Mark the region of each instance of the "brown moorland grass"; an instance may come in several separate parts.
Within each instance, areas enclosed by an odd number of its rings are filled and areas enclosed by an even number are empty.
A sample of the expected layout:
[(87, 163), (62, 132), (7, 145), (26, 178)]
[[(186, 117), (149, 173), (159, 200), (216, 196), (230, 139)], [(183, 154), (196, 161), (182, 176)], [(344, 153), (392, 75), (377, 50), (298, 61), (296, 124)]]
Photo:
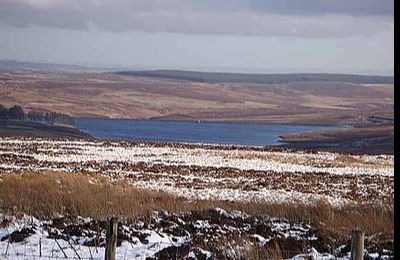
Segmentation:
[(341, 237), (340, 233), (347, 236), (352, 229), (357, 226), (362, 228), (369, 234), (383, 233), (392, 234), (394, 229), (394, 216), (393, 207), (375, 206), (355, 206), (340, 208), (334, 208), (323, 202), (316, 205), (255, 203), (245, 202), (209, 201), (189, 201), (183, 198), (178, 198), (165, 193), (145, 190), (135, 188), (122, 180), (112, 181), (103, 176), (67, 173), (49, 173), (0, 174), (0, 211), (12, 214), (28, 214), (40, 218), (48, 218), (58, 214), (69, 214), (98, 219), (105, 219), (112, 215), (122, 215), (130, 220), (143, 216), (148, 216), (154, 210), (165, 210), (171, 212), (186, 212), (191, 211), (197, 214), (206, 216), (209, 209), (219, 207), (229, 210), (239, 210), (251, 214), (265, 214), (276, 217), (285, 217), (290, 221), (310, 223), (322, 233), (329, 236)]
[(159, 118), (175, 120), (248, 122), (328, 124), (349, 124), (360, 122), (359, 115), (372, 115), (392, 118), (394, 113), (394, 84), (382, 85), (351, 84), (343, 82), (302, 82), (283, 84), (260, 84), (237, 82), (214, 84), (169, 79), (126, 76), (98, 73), (53, 73), (33, 71), (21, 71), (19, 72), (0, 72), (0, 103), (7, 106), (18, 104), (27, 110), (36, 109), (65, 113), (75, 117), (97, 117), (139, 119)]

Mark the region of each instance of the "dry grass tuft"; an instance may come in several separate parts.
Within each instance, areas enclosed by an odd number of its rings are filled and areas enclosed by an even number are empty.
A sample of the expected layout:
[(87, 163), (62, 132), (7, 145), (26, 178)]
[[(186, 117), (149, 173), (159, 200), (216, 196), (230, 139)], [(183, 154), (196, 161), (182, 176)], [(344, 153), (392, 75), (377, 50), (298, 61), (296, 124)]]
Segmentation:
[(131, 218), (151, 212), (151, 211), (163, 209), (170, 211), (176, 211), (181, 208), (181, 203), (185, 204), (185, 200), (162, 193), (153, 192), (145, 190), (135, 189), (122, 181), (112, 182), (104, 177), (70, 173), (66, 174), (58, 173), (29, 173), (20, 175), (12, 174), (3, 176), (0, 185), (0, 199), (2, 207), (15, 213), (25, 213), (34, 215), (39, 218), (50, 217), (56, 214), (71, 214), (102, 219), (112, 215), (124, 215)]
[(249, 254), (249, 259), (259, 260), (270, 259), (278, 260), (285, 259), (283, 255), (284, 255), (280, 246), (275, 240), (271, 246), (266, 248), (264, 247), (252, 247), (252, 249)]
[(317, 205), (250, 203), (219, 201), (199, 201), (193, 202), (164, 193), (138, 189), (134, 188), (124, 181), (111, 181), (104, 176), (67, 173), (25, 173), (23, 174), (6, 174), (0, 175), (0, 211), (16, 214), (24, 213), (40, 218), (47, 218), (59, 214), (70, 214), (97, 219), (105, 219), (112, 215), (121, 215), (133, 220), (140, 216), (148, 216), (152, 211), (166, 210), (170, 212), (179, 212), (192, 211), (198, 214), (208, 214), (209, 209), (219, 207), (229, 210), (240, 210), (252, 215), (263, 214), (279, 217), (286, 217), (289, 221), (310, 223), (321, 231), (319, 232), (338, 237), (338, 233), (348, 234), (357, 225), (370, 234), (383, 233), (393, 233), (394, 227), (394, 214), (393, 209), (379, 206), (358, 206), (336, 209), (323, 202)]

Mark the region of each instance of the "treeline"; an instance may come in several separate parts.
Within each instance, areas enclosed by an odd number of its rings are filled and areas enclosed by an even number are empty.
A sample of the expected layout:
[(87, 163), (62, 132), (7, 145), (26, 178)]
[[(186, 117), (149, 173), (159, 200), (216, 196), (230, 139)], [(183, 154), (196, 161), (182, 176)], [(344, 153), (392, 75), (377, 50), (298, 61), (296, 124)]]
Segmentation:
[(75, 123), (72, 117), (64, 114), (51, 112), (37, 111), (33, 110), (26, 113), (21, 106), (15, 105), (9, 108), (7, 108), (0, 104), (0, 120), (21, 120), (35, 122), (44, 123), (54, 125), (69, 125), (73, 126)]
[(153, 71), (125, 71), (119, 72), (116, 74), (124, 75), (163, 78), (194, 81), (199, 82), (213, 83), (236, 82), (247, 83), (270, 84), (285, 84), (293, 82), (306, 82), (310, 81), (317, 82), (342, 82), (364, 84), (394, 84), (394, 77), (388, 76), (375, 76), (367, 75), (345, 74), (315, 73), (300, 73), (278, 74), (254, 74), (232, 73), (194, 72), (196, 71), (165, 70), (155, 70)]

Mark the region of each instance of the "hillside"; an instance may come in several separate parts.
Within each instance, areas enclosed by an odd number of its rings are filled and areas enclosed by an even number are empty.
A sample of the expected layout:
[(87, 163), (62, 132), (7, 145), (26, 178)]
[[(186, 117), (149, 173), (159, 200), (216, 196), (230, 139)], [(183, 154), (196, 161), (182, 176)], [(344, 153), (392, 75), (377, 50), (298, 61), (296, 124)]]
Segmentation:
[(29, 70), (36, 71), (51, 71), (58, 72), (56, 71), (63, 72), (73, 72), (104, 71), (104, 69), (74, 65), (64, 64), (45, 63), (29, 62), (24, 62), (12, 60), (0, 60), (0, 71), (8, 72), (17, 71), (25, 71)]
[(63, 113), (76, 117), (93, 117), (139, 119), (188, 120), (271, 123), (334, 124), (350, 124), (364, 122), (370, 115), (393, 119), (394, 107), (394, 84), (366, 84), (342, 82), (296, 82), (281, 84), (263, 84), (232, 82), (214, 84), (182, 80), (97, 73), (76, 73), (34, 72), (0, 72), (0, 103), (6, 106), (21, 105), (27, 111), (34, 109)]
[(59, 125), (50, 125), (41, 123), (33, 122), (22, 121), (12, 120), (4, 120), (0, 119), (0, 137), (25, 137), (60, 138), (79, 138), (88, 139), (93, 138), (88, 134), (84, 133), (78, 129), (74, 127)]

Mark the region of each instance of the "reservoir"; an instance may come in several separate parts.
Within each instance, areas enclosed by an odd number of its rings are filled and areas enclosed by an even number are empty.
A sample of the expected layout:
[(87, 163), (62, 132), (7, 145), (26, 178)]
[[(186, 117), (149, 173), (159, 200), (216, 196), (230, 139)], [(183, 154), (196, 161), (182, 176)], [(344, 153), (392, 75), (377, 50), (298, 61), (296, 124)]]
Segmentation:
[(75, 120), (76, 127), (98, 139), (125, 140), (153, 141), (170, 142), (203, 143), (245, 145), (259, 146), (274, 145), (279, 144), (279, 136), (287, 134), (291, 134), (314, 131), (322, 131), (338, 129), (338, 126), (289, 125), (287, 124), (255, 124), (233, 123), (187, 122), (165, 121), (141, 120), (124, 120), (102, 119), (93, 119), (79, 118)]

